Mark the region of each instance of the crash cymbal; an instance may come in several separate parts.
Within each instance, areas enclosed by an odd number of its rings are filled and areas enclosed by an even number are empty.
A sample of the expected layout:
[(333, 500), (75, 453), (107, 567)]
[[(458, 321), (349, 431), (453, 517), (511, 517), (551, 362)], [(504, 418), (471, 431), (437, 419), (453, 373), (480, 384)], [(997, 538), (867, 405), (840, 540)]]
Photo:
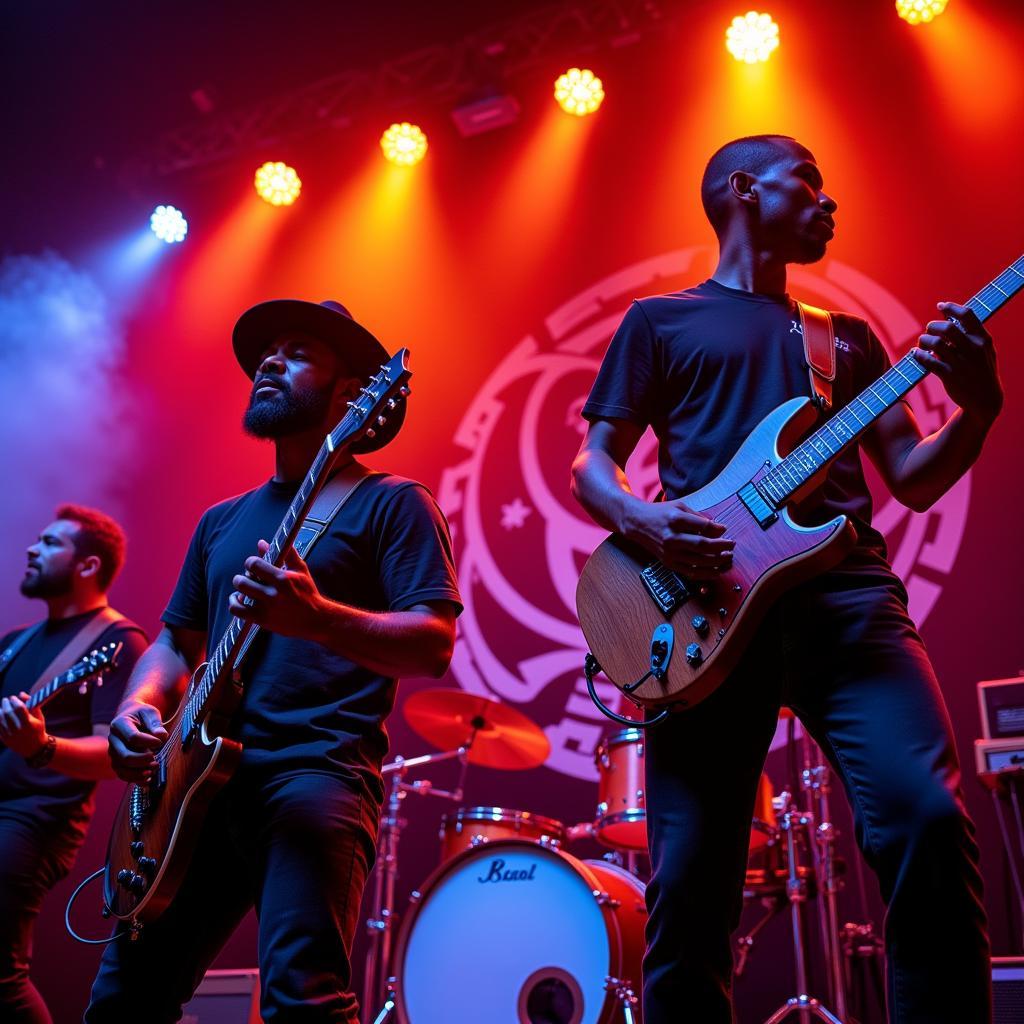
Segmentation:
[(542, 765), (550, 752), (550, 743), (542, 729), (523, 713), (493, 699), (453, 689), (434, 688), (413, 693), (403, 704), (403, 713), (408, 723), (417, 734), (441, 750), (451, 750), (472, 742), (468, 756), (469, 763), (507, 770), (524, 770)]

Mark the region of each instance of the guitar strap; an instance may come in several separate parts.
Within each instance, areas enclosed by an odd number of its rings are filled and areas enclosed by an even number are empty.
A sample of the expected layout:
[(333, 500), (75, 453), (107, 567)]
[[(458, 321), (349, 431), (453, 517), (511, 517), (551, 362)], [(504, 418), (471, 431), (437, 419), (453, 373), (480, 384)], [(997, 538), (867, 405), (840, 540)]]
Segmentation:
[(798, 301), (798, 306), (801, 322), (804, 351), (810, 379), (812, 397), (822, 413), (828, 413), (832, 404), (832, 387), (836, 374), (835, 336), (831, 314), (827, 311)]
[[(86, 621), (69, 639), (40, 674), (27, 692), (32, 695), (56, 677), (64, 673), (92, 648), (102, 633), (114, 623), (121, 621), (126, 617), (108, 606)], [(30, 639), (42, 630), (45, 619), (24, 630), (0, 656), (0, 674), (2, 674)]]
[(357, 463), (353, 462), (332, 476), (325, 484), (313, 502), (300, 526), (292, 546), (302, 559), (306, 559), (311, 548), (328, 528), (341, 509), (362, 483), (371, 476), (379, 476), (384, 474), (372, 471)]

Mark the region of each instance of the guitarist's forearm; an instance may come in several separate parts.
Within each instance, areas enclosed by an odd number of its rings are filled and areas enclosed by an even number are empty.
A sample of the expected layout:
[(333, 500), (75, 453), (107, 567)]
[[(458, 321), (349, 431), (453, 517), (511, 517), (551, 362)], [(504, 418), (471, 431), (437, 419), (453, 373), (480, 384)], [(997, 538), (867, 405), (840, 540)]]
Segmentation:
[(407, 611), (373, 612), (322, 599), (314, 615), (309, 638), (373, 671), (392, 678), (415, 676), (440, 677), (446, 671), (452, 655), (455, 634), (453, 609), (450, 615), (441, 614), (424, 605)]
[(958, 408), (943, 427), (922, 439), (907, 452), (894, 483), (894, 493), (897, 499), (915, 511), (925, 511), (947, 492), (970, 468), (977, 459), (993, 421), (979, 419)]
[(170, 631), (164, 628), (151, 645), (140, 657), (125, 688), (122, 700), (122, 707), (130, 702), (149, 704), (157, 708), (165, 718), (173, 711), (182, 695), (191, 671), (191, 667), (185, 654), (178, 648)]
[(598, 449), (583, 447), (572, 465), (571, 490), (574, 497), (596, 523), (609, 531), (630, 536), (635, 512), (647, 504), (633, 494), (625, 473), (607, 453)]
[(94, 781), (104, 779), (113, 779), (115, 775), (108, 754), (108, 743), (105, 735), (92, 735), (78, 738), (54, 737), (56, 744), (52, 759), (46, 767), (54, 771), (75, 778)]

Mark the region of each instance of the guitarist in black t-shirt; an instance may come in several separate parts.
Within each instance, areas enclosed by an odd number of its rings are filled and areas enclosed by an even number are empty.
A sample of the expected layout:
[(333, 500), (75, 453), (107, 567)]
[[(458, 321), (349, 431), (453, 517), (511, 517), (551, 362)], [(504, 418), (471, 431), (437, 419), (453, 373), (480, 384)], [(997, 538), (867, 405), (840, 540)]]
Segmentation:
[[(27, 551), (27, 567), (20, 586), (22, 595), (47, 602), (46, 620), (0, 638), (0, 819), (0, 1004), (3, 1020), (36, 1024), (52, 1019), (29, 977), (32, 928), (46, 892), (69, 871), (91, 815), (96, 780), (114, 777), (107, 751), (107, 730), (133, 666), (147, 643), (141, 628), (109, 610), (106, 594), (124, 560), (125, 542), (121, 528), (110, 517), (94, 509), (65, 504)], [(48, 667), (65, 650), (68, 664), (96, 648), (112, 643), (121, 643), (116, 666), (82, 693), (74, 683), (64, 686), (43, 706), (27, 707), (35, 682), (50, 682)]]
[[(791, 706), (830, 759), (853, 805), (858, 843), (879, 880), (887, 908), (885, 927), (890, 1015), (898, 1024), (987, 1024), (990, 1014), (989, 948), (974, 829), (965, 812), (950, 722), (927, 651), (907, 613), (907, 592), (887, 561), (884, 538), (871, 526), (871, 498), (855, 445), (832, 463), (810, 515), (815, 524), (845, 513), (856, 527), (857, 543), (840, 565), (788, 591), (773, 605), (736, 666), (710, 697), (649, 731), (646, 743), (646, 807), (653, 875), (647, 894), (650, 913), (644, 971), (645, 1024), (732, 1022), (730, 930), (738, 924), (750, 825), (760, 772), (783, 705)], [(810, 393), (798, 310), (787, 292), (787, 265), (820, 261), (833, 234), (836, 207), (812, 153), (788, 136), (756, 136), (731, 142), (712, 155), (702, 181), (702, 204), (719, 238), (720, 260), (711, 279), (681, 291), (634, 301), (615, 334), (582, 414), (590, 423), (573, 471), (573, 493), (595, 521), (638, 545), (687, 580), (707, 581), (710, 591), (735, 560), (726, 525), (686, 505), (684, 497), (711, 483), (763, 418), (783, 403)], [(895, 498), (914, 510), (928, 509), (972, 466), (1004, 400), (991, 339), (971, 308), (947, 302), (919, 339), (912, 358), (937, 376), (959, 409), (936, 431), (925, 437), (906, 402), (897, 401), (865, 431), (859, 442)], [(836, 361), (833, 411), (889, 367), (885, 350), (861, 318), (834, 313)], [(625, 464), (649, 425), (658, 437), (660, 479), (668, 500), (649, 504), (630, 492)]]
[(338, 304), (276, 299), (244, 312), (234, 330), (234, 352), (252, 384), (243, 429), (274, 444), (274, 476), (260, 486), (208, 508), (196, 528), (156, 640), (140, 661), (111, 729), (110, 748), (118, 775), (137, 784), (159, 769), (158, 752), (182, 750), (182, 735), (165, 728), (192, 672), (233, 624), (232, 616), (262, 627), (241, 670), (240, 704), (231, 722), (212, 725), (213, 735), (241, 742), (239, 764), (195, 827), (186, 867), (166, 906), (129, 942), (126, 929), (106, 948), (86, 1015), (89, 1024), (119, 1024), (142, 1011), (148, 1024), (171, 1024), (244, 914), (254, 906), (258, 920), (262, 1014), (267, 1020), (358, 1022), (349, 964), (363, 886), (371, 863), (383, 788), (380, 767), (388, 746), (384, 722), (394, 703), (398, 676), (441, 676), (451, 658), (460, 603), (446, 520), (429, 492), (418, 482), (383, 473), (361, 473), (351, 454), (379, 449), (395, 436), (403, 414), (374, 418), (374, 431), (341, 452), (337, 474), (351, 481), (345, 503), (304, 559), (290, 546), (280, 566), (268, 556), (268, 544), (296, 496), (322, 443), (389, 356), (380, 343)]

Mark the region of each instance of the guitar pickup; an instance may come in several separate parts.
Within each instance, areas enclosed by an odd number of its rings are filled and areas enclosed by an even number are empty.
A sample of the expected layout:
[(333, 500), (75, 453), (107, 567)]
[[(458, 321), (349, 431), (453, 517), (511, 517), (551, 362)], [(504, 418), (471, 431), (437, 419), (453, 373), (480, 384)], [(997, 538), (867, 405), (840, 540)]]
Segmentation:
[(744, 505), (762, 529), (766, 529), (776, 521), (778, 516), (775, 506), (771, 504), (751, 482), (739, 490), (738, 496)]
[(661, 611), (667, 616), (673, 612), (684, 602), (692, 596), (685, 583), (678, 575), (656, 560), (647, 565), (640, 573), (641, 580), (650, 595)]

